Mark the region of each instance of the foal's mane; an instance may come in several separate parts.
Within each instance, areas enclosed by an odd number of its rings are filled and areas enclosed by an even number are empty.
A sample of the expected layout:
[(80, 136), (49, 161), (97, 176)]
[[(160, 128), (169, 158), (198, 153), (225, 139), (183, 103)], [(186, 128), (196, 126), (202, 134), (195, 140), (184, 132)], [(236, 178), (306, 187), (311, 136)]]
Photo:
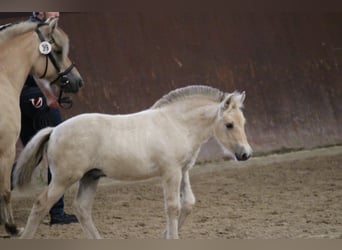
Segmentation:
[(10, 39), (20, 34), (21, 34), (34, 30), (37, 25), (36, 23), (29, 21), (25, 21), (21, 22), (12, 24), (7, 24), (0, 26), (0, 43), (1, 43)]
[(201, 96), (209, 98), (209, 99), (215, 101), (220, 102), (224, 99), (225, 93), (215, 88), (209, 86), (199, 85), (190, 85), (192, 86), (182, 87), (184, 88), (179, 88), (170, 92), (157, 101), (151, 108), (151, 109), (155, 109), (160, 108), (178, 101), (183, 100), (190, 96)]

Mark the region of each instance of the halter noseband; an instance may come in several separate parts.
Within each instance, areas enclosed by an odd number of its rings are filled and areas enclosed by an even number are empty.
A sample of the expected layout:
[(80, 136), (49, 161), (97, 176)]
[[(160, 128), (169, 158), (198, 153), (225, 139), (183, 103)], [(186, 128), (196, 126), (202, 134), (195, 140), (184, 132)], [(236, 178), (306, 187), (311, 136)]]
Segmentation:
[[(61, 79), (61, 83), (59, 90), (60, 90), (59, 94), (58, 101), (62, 107), (67, 108), (71, 108), (72, 106), (72, 99), (69, 97), (62, 97), (63, 93), (64, 90), (70, 88), (71, 84), (67, 74), (71, 72), (71, 71), (75, 66), (75, 64), (73, 63), (63, 71), (61, 71), (61, 68), (59, 64), (51, 52), (45, 54), (46, 60), (46, 64), (44, 72), (39, 78), (41, 79), (44, 78), (47, 72), (49, 59), (51, 59), (50, 60), (54, 66), (57, 72), (57, 77), (49, 84), (51, 85), (55, 83), (59, 80)], [(36, 28), (35, 30), (41, 42), (45, 42), (46, 41), (43, 35), (39, 29), (41, 26), (48, 25), (45, 23), (39, 23)], [(68, 105), (66, 106), (61, 104), (63, 104), (64, 103)], [(54, 42), (52, 38), (52, 43), (55, 43)]]

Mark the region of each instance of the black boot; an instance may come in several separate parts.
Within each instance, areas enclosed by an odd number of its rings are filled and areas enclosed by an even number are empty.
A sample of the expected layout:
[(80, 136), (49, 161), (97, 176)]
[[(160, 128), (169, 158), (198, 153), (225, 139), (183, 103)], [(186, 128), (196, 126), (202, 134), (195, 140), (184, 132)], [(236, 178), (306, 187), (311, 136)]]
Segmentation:
[(50, 225), (58, 224), (60, 225), (74, 223), (78, 223), (77, 217), (74, 215), (65, 213), (62, 215), (52, 215), (50, 216), (51, 220), (50, 221)]

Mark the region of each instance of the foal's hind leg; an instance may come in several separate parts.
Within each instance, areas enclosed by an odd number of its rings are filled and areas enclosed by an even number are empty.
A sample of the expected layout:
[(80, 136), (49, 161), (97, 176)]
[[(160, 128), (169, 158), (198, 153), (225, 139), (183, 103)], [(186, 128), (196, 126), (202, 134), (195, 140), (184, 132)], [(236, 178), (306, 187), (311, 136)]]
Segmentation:
[(179, 218), (178, 225), (178, 229), (180, 229), (184, 222), (187, 216), (192, 212), (192, 208), (195, 203), (195, 197), (193, 193), (191, 188), (189, 175), (189, 171), (186, 171), (183, 176), (181, 184), (181, 212)]
[(48, 187), (39, 195), (35, 202), (30, 214), (25, 228), (23, 233), (20, 238), (25, 239), (29, 239), (33, 237), (40, 223), (51, 208), (57, 201), (57, 200), (61, 198), (67, 188), (65, 186), (59, 185), (52, 181)]
[(81, 225), (83, 230), (88, 238), (100, 239), (101, 237), (98, 231), (93, 222), (91, 214), (93, 202), (99, 179), (98, 177), (94, 177), (86, 174), (80, 181), (77, 195), (75, 198), (74, 205), (75, 213)]

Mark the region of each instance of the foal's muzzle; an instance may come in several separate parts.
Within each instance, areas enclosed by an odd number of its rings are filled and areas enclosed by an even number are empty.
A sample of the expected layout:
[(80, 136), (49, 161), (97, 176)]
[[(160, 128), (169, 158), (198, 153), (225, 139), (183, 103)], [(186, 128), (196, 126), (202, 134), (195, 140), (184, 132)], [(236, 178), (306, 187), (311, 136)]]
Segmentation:
[(252, 151), (250, 147), (238, 146), (236, 146), (235, 151), (235, 156), (238, 161), (245, 161), (249, 159), (252, 155)]
[(236, 152), (235, 156), (238, 161), (244, 161), (248, 160), (251, 156), (251, 154), (244, 153), (240, 154), (237, 154)]

